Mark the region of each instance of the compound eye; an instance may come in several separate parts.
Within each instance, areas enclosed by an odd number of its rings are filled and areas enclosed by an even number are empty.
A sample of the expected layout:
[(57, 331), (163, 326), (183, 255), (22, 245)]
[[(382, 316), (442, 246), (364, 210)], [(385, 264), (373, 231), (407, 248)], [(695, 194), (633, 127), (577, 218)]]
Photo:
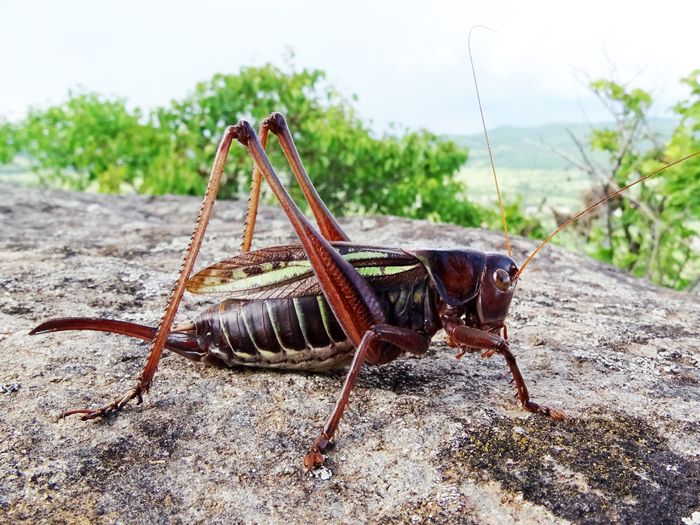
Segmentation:
[(511, 279), (509, 273), (504, 270), (500, 268), (494, 271), (493, 277), (496, 284), (499, 289), (507, 293), (511, 288), (512, 284)]

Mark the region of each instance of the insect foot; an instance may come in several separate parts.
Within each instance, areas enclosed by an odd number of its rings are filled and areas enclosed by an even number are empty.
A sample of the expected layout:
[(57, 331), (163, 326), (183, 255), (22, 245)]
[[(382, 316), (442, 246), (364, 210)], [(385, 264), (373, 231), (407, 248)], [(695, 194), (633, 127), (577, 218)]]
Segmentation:
[(321, 466), (324, 462), (324, 458), (322, 453), (326, 448), (330, 441), (328, 437), (324, 432), (314, 443), (310, 448), (309, 452), (304, 459), (304, 467), (307, 472)]

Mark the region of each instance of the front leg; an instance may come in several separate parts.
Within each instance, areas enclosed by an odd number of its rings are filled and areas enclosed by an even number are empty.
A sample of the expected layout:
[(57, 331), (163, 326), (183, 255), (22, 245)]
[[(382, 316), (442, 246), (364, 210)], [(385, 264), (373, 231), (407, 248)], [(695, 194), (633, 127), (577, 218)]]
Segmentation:
[(460, 318), (443, 317), (443, 326), (451, 343), (460, 346), (467, 346), (482, 349), (484, 357), (491, 357), (495, 352), (503, 355), (512, 376), (512, 382), (515, 382), (518, 397), (524, 408), (533, 413), (542, 413), (556, 419), (570, 419), (565, 414), (559, 411), (530, 401), (529, 393), (515, 359), (506, 340), (495, 334), (474, 328), (465, 326)]

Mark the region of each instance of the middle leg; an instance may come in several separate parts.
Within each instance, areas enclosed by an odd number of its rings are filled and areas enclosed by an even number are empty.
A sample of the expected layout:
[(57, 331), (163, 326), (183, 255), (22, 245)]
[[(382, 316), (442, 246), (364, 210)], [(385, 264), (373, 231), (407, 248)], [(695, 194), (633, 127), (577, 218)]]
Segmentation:
[(275, 173), (251, 126), (244, 120), (234, 127), (236, 138), (247, 147), (288, 216), (302, 243), (305, 252), (320, 283), (324, 295), (343, 330), (356, 349), (355, 355), (340, 396), (320, 438), (315, 442), (305, 460), (306, 468), (312, 468), (321, 464), (323, 460), (322, 453), (334, 434), (363, 361), (367, 360), (374, 363), (381, 362), (383, 351), (391, 345), (397, 346), (404, 350), (421, 353), (427, 350), (430, 338), (423, 334), (387, 325), (384, 311), (374, 291), (356, 269), (333, 249), (325, 238), (314, 229), (292, 200)]

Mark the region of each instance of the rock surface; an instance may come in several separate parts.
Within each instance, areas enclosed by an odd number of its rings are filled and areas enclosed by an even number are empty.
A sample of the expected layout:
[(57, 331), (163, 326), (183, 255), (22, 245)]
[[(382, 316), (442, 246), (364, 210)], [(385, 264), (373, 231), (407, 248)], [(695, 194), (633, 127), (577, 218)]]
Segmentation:
[[(157, 325), (178, 272), (200, 205), (199, 198), (97, 195), (3, 186), (0, 193), (0, 321), (0, 522), (46, 523), (677, 523), (700, 509), (700, 306), (698, 297), (659, 288), (611, 266), (550, 246), (525, 271), (509, 315), (509, 337), (533, 399), (564, 411), (576, 421), (570, 425), (525, 413), (513, 399), (501, 358), (484, 359), (469, 353), (458, 362), (439, 333), (426, 356), (402, 358), (383, 367), (363, 367), (337, 444), (329, 452), (325, 468), (310, 477), (300, 464), (342, 385), (343, 371), (316, 374), (205, 367), (170, 354), (163, 357), (154, 387), (141, 406), (130, 405), (121, 413), (102, 421), (82, 422), (75, 418), (56, 423), (56, 416), (68, 408), (98, 407), (129, 389), (144, 365), (149, 345), (120, 336), (80, 331), (29, 337), (28, 331), (46, 319), (67, 316), (108, 317)], [(340, 222), (353, 239), (372, 244), (430, 243), (503, 251), (505, 241), (500, 233), (386, 217), (349, 217)], [(216, 206), (197, 269), (238, 252), (245, 204), (219, 201)], [(293, 232), (279, 208), (262, 208), (253, 247), (295, 242)], [(177, 319), (184, 320), (213, 302), (202, 296), (186, 296)], [(536, 246), (532, 241), (515, 238), (514, 258), (521, 263)]]

